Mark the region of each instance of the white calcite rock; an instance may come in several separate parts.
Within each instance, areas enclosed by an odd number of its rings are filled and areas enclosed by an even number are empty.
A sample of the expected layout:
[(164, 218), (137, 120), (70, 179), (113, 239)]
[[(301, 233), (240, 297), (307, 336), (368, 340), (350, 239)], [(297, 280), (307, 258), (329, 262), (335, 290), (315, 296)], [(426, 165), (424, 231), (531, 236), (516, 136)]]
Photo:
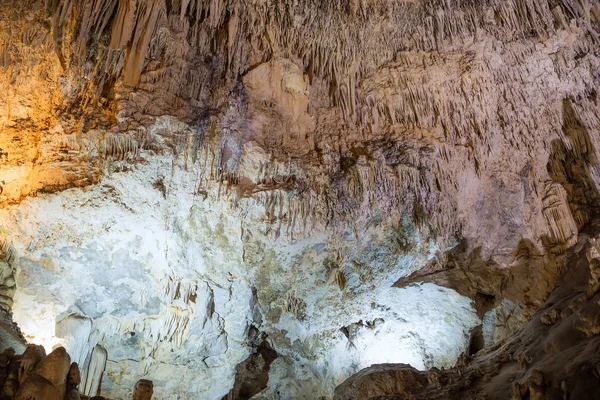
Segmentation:
[[(114, 174), (95, 186), (26, 200), (16, 208), (2, 214), (19, 254), (14, 314), (28, 340), (50, 347), (59, 343), (65, 345), (81, 369), (83, 394), (94, 395), (105, 363), (101, 386), (103, 396), (118, 398), (129, 396), (139, 378), (152, 380), (157, 398), (169, 397), (219, 399), (232, 388), (236, 365), (249, 356), (248, 329), (252, 323), (269, 336), (269, 343), (281, 356), (272, 368), (267, 393), (285, 392), (298, 397), (309, 388), (330, 397), (336, 385), (359, 369), (378, 362), (406, 362), (419, 369), (451, 366), (467, 343), (469, 330), (479, 322), (467, 298), (430, 283), (401, 289), (391, 287), (396, 280), (419, 267), (435, 254), (435, 245), (421, 240), (408, 221), (395, 232), (375, 221), (360, 239), (349, 230), (340, 242), (332, 242), (329, 235), (317, 227), (302, 239), (293, 241), (282, 235), (276, 240), (264, 232), (264, 206), (251, 199), (241, 199), (236, 208), (219, 198), (219, 187), (210, 188), (207, 199), (194, 194), (195, 175), (165, 159), (156, 158), (130, 172)], [(328, 280), (327, 263), (336, 258), (346, 282), (344, 287)], [(409, 251), (398, 256), (392, 249), (401, 234)], [(168, 191), (166, 197), (151, 183), (163, 178)], [(170, 178), (164, 176), (165, 168), (172, 171)]]
[[(247, 282), (228, 279), (227, 272), (240, 276), (241, 254), (239, 223), (226, 223), (239, 229), (224, 230), (223, 220), (229, 217), (222, 211), (207, 215), (207, 207), (181, 184), (180, 193), (165, 201), (158, 190), (135, 179), (150, 181), (147, 176), (157, 173), (162, 163), (130, 174), (117, 174), (100, 185), (87, 191), (75, 190), (29, 202), (14, 215), (14, 231), (23, 239), (34, 233), (37, 245), (21, 249), (17, 279), (19, 287), (14, 317), (29, 340), (51, 347), (58, 343), (64, 344), (82, 369), (82, 389), (87, 394), (94, 394), (102, 367), (97, 361), (99, 345), (109, 354), (102, 382), (103, 395), (119, 398), (128, 395), (140, 377), (151, 376), (155, 384), (155, 394), (160, 397), (178, 393), (184, 397), (216, 398), (225, 394), (233, 384), (234, 367), (248, 356), (246, 340), (248, 326), (252, 321), (252, 292)], [(180, 174), (182, 178), (193, 184), (193, 174)]]

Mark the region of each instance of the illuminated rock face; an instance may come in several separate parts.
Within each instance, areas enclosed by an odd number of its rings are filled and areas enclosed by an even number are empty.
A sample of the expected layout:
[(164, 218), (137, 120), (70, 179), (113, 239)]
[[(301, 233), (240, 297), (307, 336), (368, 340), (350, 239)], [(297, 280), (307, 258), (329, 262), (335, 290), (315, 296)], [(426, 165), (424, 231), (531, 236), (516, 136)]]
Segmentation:
[(597, 389), (600, 384), (600, 377), (598, 373), (600, 321), (600, 286), (598, 270), (600, 255), (596, 249), (598, 237), (589, 237), (589, 231), (599, 232), (600, 227), (596, 219), (588, 230), (582, 233), (578, 244), (570, 251), (567, 267), (557, 286), (544, 305), (523, 328), (510, 337), (481, 351), (472, 357), (462, 357), (455, 368), (442, 371), (435, 369), (426, 372), (418, 371), (408, 365), (390, 364), (375, 365), (356, 374), (335, 389), (334, 400), (348, 399), (410, 398), (419, 399), (482, 398), (498, 400), (505, 399), (553, 399), (560, 398), (590, 400), (597, 398)]
[[(194, 194), (195, 174), (175, 166), (172, 177), (165, 181), (166, 197), (152, 182), (172, 161), (156, 158), (141, 168), (105, 178), (100, 185), (83, 190), (77, 189), (21, 202), (4, 220), (19, 256), (14, 315), (26, 338), (50, 348), (57, 343), (65, 345), (75, 362), (82, 366), (82, 394), (95, 394), (94, 371), (99, 346), (109, 353), (101, 393), (112, 398), (125, 398), (142, 375), (154, 381), (156, 396), (180, 395), (184, 398), (220, 398), (233, 387), (235, 369), (252, 351), (249, 333), (252, 324), (268, 335), (270, 344), (280, 357), (272, 364), (266, 395), (280, 391), (301, 397), (311, 392), (330, 397), (336, 384), (371, 363), (403, 361), (421, 369), (452, 366), (468, 341), (470, 329), (479, 321), (468, 299), (448, 289), (429, 284), (400, 289), (391, 287), (395, 281), (428, 260), (435, 248), (432, 243), (420, 241), (408, 225), (397, 231), (373, 226), (357, 239), (349, 231), (346, 246), (357, 246), (346, 259), (362, 266), (344, 266), (345, 288), (328, 281), (328, 264), (336, 254), (329, 234), (315, 229), (310, 238), (295, 241), (270, 239), (259, 232), (264, 226), (264, 208), (251, 200), (242, 200), (236, 208), (217, 198), (218, 188), (206, 198)], [(397, 240), (404, 240), (405, 252), (395, 253)], [(33, 236), (35, 247), (20, 246)], [(254, 238), (246, 235), (255, 226)]]
[[(0, 307), (6, 345), (24, 348), (10, 313), (27, 339), (48, 349), (61, 342), (81, 368), (80, 392), (129, 398), (139, 378), (152, 379), (157, 398), (220, 398), (246, 385), (259, 399), (331, 397), (337, 384), (371, 363), (407, 363), (418, 369), (452, 366), (465, 349), (467, 355), (502, 339), (525, 324), (554, 288), (570, 250), (598, 209), (598, 58), (595, 50), (600, 11), (596, 5), (565, 0), (457, 1), (324, 0), (276, 1), (98, 0), (0, 1), (0, 88), (0, 165)], [(244, 368), (252, 369), (256, 382), (242, 374)]]
[[(103, 392), (116, 398), (126, 397), (122, 390), (131, 390), (139, 377), (153, 374), (154, 383), (165, 382), (157, 394), (168, 397), (168, 393), (199, 394), (207, 398), (215, 398), (227, 392), (232, 382), (219, 377), (231, 377), (236, 365), (248, 356), (245, 342), (249, 325), (252, 321), (253, 301), (250, 286), (238, 278), (242, 270), (239, 224), (232, 214), (230, 221), (221, 213), (206, 219), (203, 203), (183, 189), (165, 199), (160, 191), (135, 179), (135, 174), (119, 174), (87, 193), (68, 191), (41, 201), (25, 202), (15, 217), (26, 235), (48, 229), (50, 237), (39, 236), (39, 247), (31, 252), (21, 248), (20, 272), (17, 276), (18, 291), (14, 314), (25, 335), (51, 346), (53, 341), (63, 343), (77, 362), (83, 367), (98, 345), (107, 350), (110, 360), (103, 381)], [(94, 387), (83, 380), (84, 394), (95, 394)], [(157, 170), (149, 166), (139, 178), (145, 179)], [(193, 183), (193, 173), (183, 177)], [(163, 362), (169, 363), (169, 368), (160, 368)], [(202, 242), (192, 238), (206, 238)]]

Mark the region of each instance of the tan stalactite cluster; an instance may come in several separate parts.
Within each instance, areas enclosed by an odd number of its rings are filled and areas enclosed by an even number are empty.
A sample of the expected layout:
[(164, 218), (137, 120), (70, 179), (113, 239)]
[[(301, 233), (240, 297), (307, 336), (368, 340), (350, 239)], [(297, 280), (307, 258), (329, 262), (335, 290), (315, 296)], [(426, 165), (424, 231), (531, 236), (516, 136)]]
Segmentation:
[(562, 186), (555, 182), (551, 182), (546, 189), (546, 196), (543, 200), (543, 213), (550, 231), (551, 236), (555, 242), (560, 243), (568, 244), (568, 248), (576, 242), (578, 230), (577, 226), (569, 209), (568, 205), (566, 192)]
[(104, 142), (105, 148), (104, 154), (106, 158), (110, 157), (119, 161), (135, 161), (139, 156), (141, 147), (134, 138), (128, 135), (111, 135), (106, 137)]

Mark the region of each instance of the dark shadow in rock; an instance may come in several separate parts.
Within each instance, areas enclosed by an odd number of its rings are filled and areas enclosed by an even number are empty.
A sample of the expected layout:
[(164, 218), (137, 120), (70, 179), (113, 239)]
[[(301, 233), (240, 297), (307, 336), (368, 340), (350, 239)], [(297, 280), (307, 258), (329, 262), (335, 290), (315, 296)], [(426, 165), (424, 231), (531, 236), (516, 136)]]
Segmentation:
[(498, 302), (495, 295), (487, 294), (479, 292), (475, 294), (475, 309), (477, 314), (479, 318), (483, 318), (485, 314), (496, 306)]
[(512, 254), (514, 258), (510, 265), (500, 265), (492, 259), (484, 259), (480, 248), (469, 250), (468, 242), (464, 240), (446, 253), (446, 260), (443, 264), (437, 260), (433, 260), (421, 269), (406, 277), (400, 279), (392, 286), (400, 288), (413, 284), (422, 283), (431, 283), (452, 289), (464, 296), (471, 298), (474, 302), (477, 313), (480, 318), (487, 312), (497, 306), (500, 301), (505, 298), (526, 308), (530, 308), (532, 312), (543, 303), (553, 289), (562, 271), (563, 261), (567, 255), (542, 254), (530, 240), (522, 239)]
[(465, 296), (475, 300), (478, 294), (490, 298), (500, 296), (510, 276), (507, 270), (499, 268), (497, 264), (491, 260), (484, 260), (481, 255), (481, 248), (468, 251), (468, 243), (464, 240), (457, 246), (446, 253), (446, 262), (441, 263), (437, 260), (433, 260), (421, 269), (406, 277), (400, 279), (392, 286), (401, 288), (411, 284), (428, 282), (452, 289)]
[(484, 339), (483, 336), (482, 325), (477, 325), (471, 332), (471, 336), (468, 351), (468, 356), (473, 356), (485, 347)]
[(263, 333), (259, 333), (255, 327), (251, 327), (249, 334), (250, 342), (258, 342), (253, 353), (243, 362), (236, 367), (236, 371), (234, 387), (231, 390), (222, 400), (246, 400), (259, 393), (267, 387), (269, 371), (271, 363), (279, 356), (271, 347), (267, 341), (267, 336)]
[(570, 99), (563, 99), (563, 130), (564, 140), (555, 139), (551, 144), (552, 147), (547, 166), (548, 172), (553, 181), (559, 183), (566, 190), (569, 208), (579, 230), (583, 228), (600, 209), (600, 193), (592, 176), (592, 169), (597, 166), (596, 152), (588, 130), (579, 119)]

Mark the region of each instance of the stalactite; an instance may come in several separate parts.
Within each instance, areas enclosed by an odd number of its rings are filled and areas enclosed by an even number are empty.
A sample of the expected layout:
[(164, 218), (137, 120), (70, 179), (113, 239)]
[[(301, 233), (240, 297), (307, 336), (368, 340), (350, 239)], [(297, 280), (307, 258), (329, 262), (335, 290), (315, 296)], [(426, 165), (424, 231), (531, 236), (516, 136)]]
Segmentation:
[(131, 39), (136, 22), (137, 0), (125, 0), (118, 2), (118, 6), (112, 30), (111, 40), (109, 45), (111, 49), (115, 50), (124, 48)]
[(99, 392), (103, 375), (106, 367), (108, 356), (106, 349), (99, 345), (96, 345), (86, 361), (83, 369), (88, 372), (82, 376), (81, 386), (83, 394), (90, 396), (96, 396)]
[(176, 281), (173, 277), (169, 277), (169, 281), (168, 282), (165, 290), (165, 294), (167, 301), (172, 303), (178, 300), (187, 306), (191, 306), (191, 303), (195, 303), (196, 298), (198, 289), (198, 285), (196, 282), (184, 281)]
[(296, 297), (295, 291), (287, 292), (285, 297), (283, 300), (282, 311), (290, 313), (295, 318), (300, 321), (304, 320), (306, 316), (306, 303), (301, 299)]
[(54, 46), (54, 50), (64, 71), (67, 71), (67, 63), (63, 53), (63, 29), (66, 21), (70, 14), (75, 4), (75, 0), (64, 0), (66, 1), (56, 2), (54, 4), (52, 24), (52, 30)]
[[(64, 340), (69, 351), (72, 356), (73, 361), (84, 367), (86, 361), (90, 356), (97, 343), (97, 336), (93, 334), (93, 324), (91, 319), (76, 314), (72, 314), (56, 322), (55, 335)], [(88, 371), (83, 368), (82, 372), (85, 374)]]
[[(134, 161), (139, 157), (141, 147), (137, 140), (131, 135), (107, 135), (105, 139), (105, 146), (104, 157), (110, 157), (116, 160), (121, 161), (129, 160)], [(147, 145), (146, 143), (146, 148), (151, 148)]]
[(132, 86), (136, 86), (139, 82), (142, 72), (149, 43), (156, 30), (156, 25), (160, 16), (163, 11), (163, 2), (159, 0), (152, 0), (146, 3), (138, 3), (136, 27), (131, 40), (128, 54), (125, 63), (123, 71), (124, 77), (124, 84)]
[[(280, 42), (283, 48), (298, 48), (297, 54), (310, 69), (310, 73), (332, 82), (334, 89), (333, 97), (347, 118), (364, 118), (362, 105), (365, 97), (360, 95), (357, 87), (363, 76), (371, 75), (377, 65), (368, 60), (377, 59), (391, 62), (398, 53), (391, 49), (406, 47), (416, 50), (440, 50), (448, 43), (473, 35), (485, 29), (496, 35), (523, 36), (532, 32), (545, 36), (554, 31), (554, 24), (557, 19), (564, 25), (565, 15), (575, 18), (582, 27), (593, 32), (598, 23), (596, 6), (574, 7), (566, 0), (558, 2), (523, 0), (515, 0), (489, 5), (496, 17), (495, 24), (486, 24), (481, 9), (470, 4), (458, 5), (437, 1), (422, 4), (374, 2), (372, 6), (359, 6), (353, 15), (368, 26), (376, 23), (378, 14), (384, 9), (390, 24), (384, 26), (387, 34), (374, 41), (368, 30), (358, 30), (345, 20), (345, 11), (330, 2), (321, 5), (327, 12), (314, 13), (311, 0), (302, 1), (303, 19), (311, 29), (301, 30), (289, 27), (288, 22), (297, 8), (279, 5), (232, 3), (222, 0), (186, 0), (179, 3), (177, 19), (180, 25), (190, 19), (191, 38), (196, 38), (190, 44), (203, 53), (215, 39), (219, 28), (227, 25), (228, 69), (243, 74), (244, 61), (238, 58), (245, 56), (240, 43), (247, 39), (237, 34), (242, 26), (249, 30), (251, 41), (258, 41), (261, 48), (273, 48), (274, 42)], [(77, 12), (79, 43), (85, 46), (85, 35), (100, 36), (106, 29), (110, 29), (109, 50), (127, 50), (124, 68), (124, 82), (129, 85), (137, 85), (144, 66), (144, 60), (149, 50), (151, 58), (156, 56), (156, 51), (147, 48), (157, 30), (157, 23), (166, 12), (163, 1), (141, 2), (134, 0), (96, 0), (88, 4), (71, 0), (47, 4), (48, 12), (54, 14), (53, 34), (59, 51), (68, 15), (73, 9)], [(313, 41), (308, 35), (328, 37), (334, 30), (337, 34), (327, 40)], [(76, 54), (86, 57), (87, 50), (83, 47)], [(334, 21), (323, 19), (325, 15), (334, 17)], [(370, 57), (359, 57), (360, 53), (368, 53)], [(416, 27), (418, 35), (410, 34)], [(63, 65), (65, 57), (59, 56)]]
[(329, 275), (327, 280), (327, 284), (335, 284), (339, 289), (343, 291), (346, 287), (347, 282), (344, 274), (342, 270), (338, 267), (332, 267), (329, 272)]
[(16, 291), (15, 272), (15, 268), (14, 264), (15, 258), (15, 254), (10, 242), (4, 239), (0, 239), (0, 309), (9, 315), (12, 311), (12, 307), (14, 303), (13, 299)]
[(144, 328), (144, 335), (153, 348), (160, 342), (168, 342), (175, 348), (180, 348), (184, 342), (184, 338), (190, 319), (190, 310), (184, 309), (174, 306), (168, 306), (161, 314), (158, 318), (148, 319)]
[[(53, 110), (42, 124), (39, 156), (32, 164), (71, 173), (75, 155), (88, 158), (82, 170), (96, 168), (94, 159), (137, 163), (132, 173), (143, 173), (146, 166), (164, 168), (153, 183), (168, 175), (169, 193), (185, 193), (181, 200), (189, 215), (168, 213), (169, 247), (174, 228), (196, 223), (206, 213), (227, 211), (240, 220), (243, 265), (256, 263), (252, 238), (260, 231), (269, 237), (261, 245), (277, 247), (303, 245), (299, 241), (313, 234), (369, 238), (372, 233), (404, 228), (405, 218), (415, 224), (421, 247), (429, 247), (434, 235), (446, 239), (462, 232), (461, 225), (489, 210), (489, 225), (496, 224), (496, 205), (488, 192), (490, 181), (506, 189), (512, 209), (499, 223), (513, 226), (522, 219), (536, 229), (547, 224), (550, 247), (571, 241), (590, 219), (592, 205), (572, 201), (592, 197), (582, 187), (594, 188), (594, 176), (600, 178), (595, 162), (596, 137), (589, 135), (598, 125), (594, 91), (596, 64), (587, 32), (599, 23), (588, 3), (524, 0), (488, 1), (480, 8), (475, 2), (358, 0), (336, 1), (123, 0), (48, 1), (56, 43), (65, 72), (53, 78), (52, 69), (59, 69), (55, 59), (20, 67), (19, 60), (38, 39), (38, 25), (0, 43), (0, 66), (8, 67), (7, 82), (19, 68), (43, 69), (62, 89), (51, 95), (72, 101), (62, 109)], [(123, 335), (143, 332), (141, 372), (153, 369), (165, 353), (180, 351), (197, 326), (224, 325), (217, 286), (202, 298), (203, 284), (172, 274), (157, 295), (166, 302), (150, 318), (113, 330)], [(308, 102), (306, 133), (288, 132), (288, 116), (270, 99), (252, 108), (251, 89), (242, 78), (265, 63), (284, 57), (287, 63), (303, 65), (299, 78), (311, 80), (306, 89), (287, 93)], [(73, 344), (74, 358), (97, 357), (88, 361), (84, 386), (100, 380), (103, 359), (86, 321)], [(333, 297), (351, 296), (357, 280), (351, 263), (338, 263), (319, 275), (318, 285), (328, 284)], [(315, 311), (300, 291), (283, 292), (274, 303), (299, 321)], [(54, 133), (46, 131), (58, 120), (68, 132), (57, 141), (61, 160), (45, 162)], [(552, 107), (564, 95), (573, 95), (574, 116), (556, 117)], [(14, 278), (0, 285), (0, 307), (10, 310), (2, 301), (14, 293)], [(169, 251), (167, 263), (185, 261), (189, 254)], [(485, 229), (483, 223), (467, 231), (476, 243)], [(237, 282), (237, 259), (223, 281)], [(592, 176), (582, 185), (571, 184), (577, 174)], [(552, 182), (544, 187), (546, 155)], [(582, 44), (558, 45), (556, 37)], [(23, 132), (37, 131), (19, 119)], [(586, 30), (575, 28), (575, 14)], [(180, 199), (170, 195), (162, 207)], [(249, 146), (259, 146), (265, 153), (257, 154)], [(437, 254), (439, 264), (445, 265), (445, 255)], [(562, 144), (555, 152), (550, 142)]]
[(573, 242), (577, 237), (578, 231), (577, 226), (569, 209), (566, 192), (562, 186), (554, 181), (546, 184), (546, 194), (543, 200), (543, 214), (546, 221), (549, 232), (552, 237), (556, 242), (561, 244)]

